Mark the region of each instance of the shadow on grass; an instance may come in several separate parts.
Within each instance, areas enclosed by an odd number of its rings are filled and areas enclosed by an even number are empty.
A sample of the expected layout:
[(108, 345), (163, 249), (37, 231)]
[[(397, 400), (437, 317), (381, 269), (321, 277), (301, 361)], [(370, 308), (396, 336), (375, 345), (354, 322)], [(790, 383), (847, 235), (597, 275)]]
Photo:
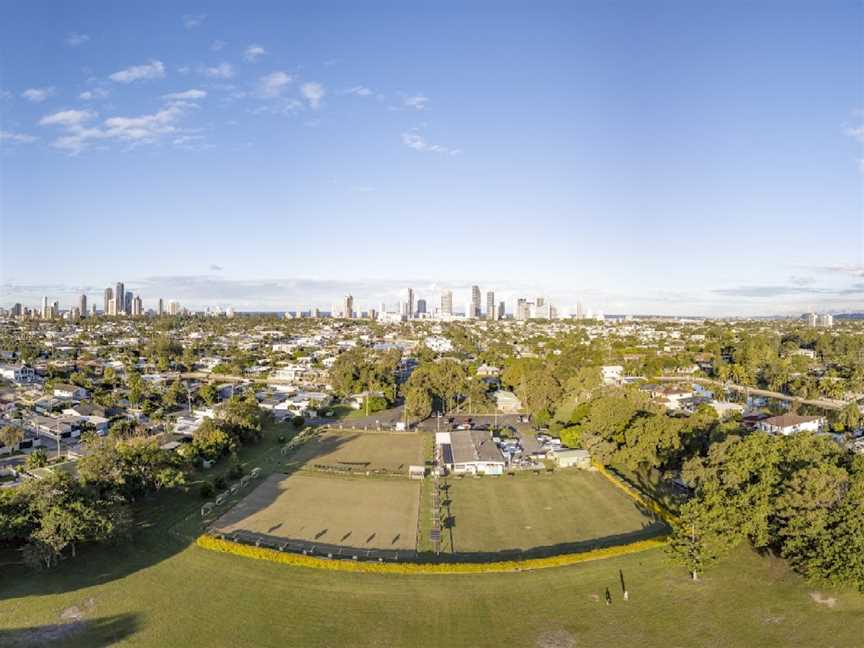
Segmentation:
[(106, 646), (115, 644), (128, 638), (138, 631), (140, 624), (139, 614), (124, 614), (114, 616), (91, 619), (83, 619), (44, 625), (0, 630), (0, 646), (18, 647), (22, 648), (52, 645), (53, 646)]
[[(212, 471), (194, 473), (194, 479), (186, 487), (158, 492), (141, 498), (132, 505), (134, 523), (131, 539), (115, 544), (97, 544), (81, 546), (75, 559), (66, 555), (55, 568), (39, 571), (21, 564), (21, 555), (16, 547), (0, 546), (0, 601), (29, 596), (58, 594), (100, 585), (122, 578), (171, 558), (186, 549), (205, 528), (200, 515), (200, 508), (204, 501), (199, 497), (198, 486), (202, 480), (211, 481), (222, 474), (226, 476), (230, 465), (224, 460)], [(274, 425), (268, 428), (262, 441), (241, 449), (240, 458), (251, 468), (260, 464), (265, 475), (280, 469), (278, 436), (294, 428)], [(254, 482), (238, 499), (232, 501), (221, 514), (233, 507), (260, 482)]]

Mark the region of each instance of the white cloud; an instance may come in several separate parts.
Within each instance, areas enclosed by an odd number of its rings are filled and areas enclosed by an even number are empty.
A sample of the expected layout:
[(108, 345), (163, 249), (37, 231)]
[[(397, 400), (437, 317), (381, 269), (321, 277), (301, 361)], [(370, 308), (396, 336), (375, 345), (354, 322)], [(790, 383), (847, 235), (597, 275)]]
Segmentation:
[(90, 40), (90, 36), (86, 34), (82, 34), (74, 32), (68, 34), (65, 40), (66, 44), (72, 47), (76, 47), (84, 44)]
[(846, 131), (848, 135), (858, 140), (859, 142), (864, 143), (864, 126), (858, 126), (860, 127), (851, 128)]
[(207, 97), (207, 91), (196, 89), (191, 89), (186, 91), (163, 95), (164, 99), (177, 101), (201, 99)]
[(419, 111), (423, 111), (426, 107), (426, 103), (430, 100), (426, 97), (421, 95), (414, 95), (416, 96), (405, 97), (403, 100), (403, 105), (406, 107), (413, 108)]
[(55, 93), (54, 87), (43, 87), (39, 88), (31, 88), (27, 89), (21, 93), (22, 97), (34, 103), (40, 103), (44, 101)]
[(253, 44), (248, 46), (244, 52), (244, 59), (249, 62), (255, 62), (262, 56), (266, 53), (265, 49), (258, 45)]
[(67, 110), (51, 114), (44, 117), (40, 120), (39, 124), (43, 126), (54, 125), (66, 126), (67, 127), (77, 126), (97, 116), (93, 111), (87, 110)]
[(221, 51), (225, 47), (227, 43), (221, 40), (216, 40), (211, 43), (210, 48), (211, 51), (216, 52)]
[(308, 102), (313, 109), (317, 109), (319, 107), (321, 99), (325, 96), (326, 92), (322, 84), (315, 82), (309, 82), (303, 84), (301, 88), (301, 94)]
[(21, 143), (30, 143), (36, 140), (37, 138), (31, 135), (0, 130), (0, 141), (4, 142)]
[(86, 101), (90, 101), (96, 99), (101, 99), (105, 98), (109, 95), (108, 91), (102, 88), (95, 88), (92, 90), (85, 91), (79, 94), (79, 99)]
[(234, 76), (234, 69), (232, 65), (226, 62), (223, 62), (216, 66), (205, 68), (204, 75), (210, 78), (216, 78), (229, 79)]
[(174, 135), (179, 138), (183, 134), (176, 124), (184, 114), (185, 106), (176, 103), (164, 107), (155, 113), (132, 117), (119, 116), (107, 118), (99, 125), (88, 127), (83, 123), (96, 115), (89, 111), (65, 111), (48, 116), (40, 122), (44, 125), (59, 125), (67, 131), (52, 143), (54, 147), (76, 154), (94, 143), (102, 141), (114, 141), (135, 144), (153, 143), (164, 136)]
[(372, 90), (366, 87), (362, 86), (355, 86), (345, 91), (345, 94), (360, 96), (369, 96), (373, 94)]
[(164, 78), (165, 74), (164, 66), (161, 61), (156, 60), (152, 60), (147, 64), (130, 67), (112, 74), (108, 77), (113, 81), (123, 83), (130, 83), (139, 80), (144, 80)]
[(207, 14), (196, 14), (194, 15), (184, 15), (182, 18), (183, 24), (186, 29), (193, 29), (201, 25), (207, 18)]
[(425, 137), (415, 131), (410, 131), (400, 134), (403, 144), (419, 152), (428, 152), (453, 155), (457, 155), (461, 154), (461, 150), (457, 149), (452, 149), (437, 144), (433, 144), (427, 141)]
[(276, 71), (264, 76), (259, 79), (259, 93), (265, 97), (277, 97), (282, 93), (286, 86), (292, 82), (292, 77), (283, 71)]

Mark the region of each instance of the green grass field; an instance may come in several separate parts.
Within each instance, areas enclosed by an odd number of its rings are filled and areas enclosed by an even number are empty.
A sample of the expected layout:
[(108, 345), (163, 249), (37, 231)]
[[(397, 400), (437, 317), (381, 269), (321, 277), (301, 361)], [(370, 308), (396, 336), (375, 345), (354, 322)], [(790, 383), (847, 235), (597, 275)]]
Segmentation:
[(485, 552), (559, 547), (559, 554), (565, 546), (588, 542), (597, 546), (620, 544), (660, 533), (664, 526), (652, 523), (652, 519), (640, 510), (634, 502), (598, 473), (570, 468), (550, 474), (523, 473), (512, 476), (451, 479), (447, 498), (451, 501), (450, 512), (454, 520), (452, 531), (453, 547), (449, 547), (449, 534), (445, 534), (447, 549), (457, 552)]
[(416, 543), (420, 482), (404, 479), (385, 480), (299, 472), (289, 476), (273, 473), (215, 523), (214, 528), (221, 533), (246, 532), (278, 538), (363, 549), (416, 550)]
[[(670, 566), (660, 550), (562, 568), (512, 574), (395, 576), (333, 572), (292, 567), (210, 552), (190, 544), (201, 528), (198, 512), (201, 502), (192, 487), (189, 493), (166, 492), (140, 503), (134, 542), (117, 547), (93, 547), (49, 572), (37, 573), (7, 562), (12, 556), (0, 556), (0, 646), (89, 646), (120, 645), (161, 647), (352, 646), (368, 647), (465, 646), (520, 646), (546, 648), (626, 645), (656, 647), (845, 647), (860, 646), (864, 621), (864, 596), (856, 592), (820, 588), (789, 572), (782, 561), (741, 550), (718, 565), (699, 582), (690, 581), (682, 569)], [(280, 467), (276, 428), (269, 428), (261, 445), (241, 450), (242, 459), (267, 471)], [(622, 570), (631, 596), (628, 602), (621, 600), (618, 571)], [(606, 587), (614, 596), (611, 607), (602, 602)]]
[(317, 465), (328, 466), (348, 471), (362, 473), (369, 471), (382, 470), (407, 476), (409, 464), (424, 464), (424, 435), (411, 433), (347, 432), (326, 432), (302, 445), (289, 459), (290, 466), (312, 468)]

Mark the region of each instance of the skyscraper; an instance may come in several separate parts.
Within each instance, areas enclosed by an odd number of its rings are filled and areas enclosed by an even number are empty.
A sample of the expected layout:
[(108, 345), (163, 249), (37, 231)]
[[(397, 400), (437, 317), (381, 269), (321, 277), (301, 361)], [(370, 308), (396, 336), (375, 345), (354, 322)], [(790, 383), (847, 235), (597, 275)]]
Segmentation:
[(119, 315), (125, 308), (125, 290), (123, 282), (117, 282), (115, 288), (114, 292), (115, 308), (115, 315)]
[(42, 319), (46, 319), (50, 318), (50, 314), (48, 298), (47, 296), (43, 296), (42, 303)]
[(443, 315), (452, 316), (453, 312), (453, 294), (451, 290), (444, 290), (441, 295), (441, 314)]
[[(136, 316), (141, 316), (143, 313), (143, 304), (140, 296), (136, 295), (131, 301), (131, 315)], [(126, 294), (131, 294), (130, 292)]]
[(81, 317), (86, 317), (87, 313), (87, 298), (85, 294), (82, 294), (79, 299), (79, 308)]
[(529, 319), (530, 315), (530, 308), (531, 306), (527, 300), (523, 298), (519, 298), (517, 302), (515, 314), (516, 319), (522, 321)]
[(425, 315), (427, 311), (427, 304), (425, 299), (418, 299), (417, 302), (416, 311), (417, 315)]
[(537, 297), (535, 302), (535, 306), (538, 308), (543, 307), (545, 303), (545, 298), (543, 297)]
[(494, 291), (488, 291), (486, 295), (486, 318), (490, 320), (496, 319), (496, 310), (495, 295)]
[(159, 298), (157, 306), (157, 315), (159, 316), (163, 316), (164, 314), (164, 302), (162, 298)]
[(502, 320), (505, 318), (505, 314), (506, 310), (505, 303), (504, 301), (501, 301), (498, 306), (498, 310), (497, 317), (498, 320)]
[(134, 296), (132, 291), (125, 291), (124, 298), (123, 307), (123, 311), (128, 315), (133, 315), (133, 302)]
[(113, 298), (113, 290), (110, 286), (104, 290), (104, 300), (103, 315), (110, 315), (110, 303)]
[(475, 318), (479, 318), (481, 314), (481, 295), (479, 286), (473, 285), (471, 291), (471, 301), (469, 317)]
[(406, 314), (408, 319), (413, 318), (415, 313), (415, 296), (413, 288), (408, 288), (406, 292)]
[(354, 308), (352, 295), (346, 295), (343, 300), (342, 313), (342, 317), (349, 319), (353, 317), (353, 312)]

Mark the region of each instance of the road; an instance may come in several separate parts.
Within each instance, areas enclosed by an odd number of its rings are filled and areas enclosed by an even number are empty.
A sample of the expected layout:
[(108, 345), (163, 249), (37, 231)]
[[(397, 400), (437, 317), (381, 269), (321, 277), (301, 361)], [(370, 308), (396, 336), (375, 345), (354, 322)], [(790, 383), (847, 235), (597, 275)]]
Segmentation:
[(744, 392), (754, 395), (761, 396), (818, 407), (825, 409), (840, 410), (848, 404), (846, 401), (841, 401), (822, 399), (804, 399), (777, 392), (734, 384), (735, 383), (725, 383), (705, 378), (691, 377), (665, 376), (657, 378), (658, 381), (669, 382), (679, 382), (698, 383), (713, 386), (722, 387), (740, 392)]

